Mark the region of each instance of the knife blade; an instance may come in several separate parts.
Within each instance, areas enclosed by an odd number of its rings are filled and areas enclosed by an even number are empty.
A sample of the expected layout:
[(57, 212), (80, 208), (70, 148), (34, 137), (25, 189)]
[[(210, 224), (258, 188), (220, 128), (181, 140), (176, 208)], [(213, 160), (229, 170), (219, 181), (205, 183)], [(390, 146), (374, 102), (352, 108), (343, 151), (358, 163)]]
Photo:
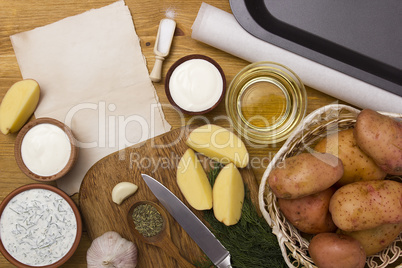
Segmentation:
[(152, 192), (166, 209), (190, 236), (217, 267), (222, 268), (227, 268), (231, 267), (230, 256), (229, 252), (202, 222), (186, 205), (161, 183), (153, 178), (143, 173), (142, 177)]

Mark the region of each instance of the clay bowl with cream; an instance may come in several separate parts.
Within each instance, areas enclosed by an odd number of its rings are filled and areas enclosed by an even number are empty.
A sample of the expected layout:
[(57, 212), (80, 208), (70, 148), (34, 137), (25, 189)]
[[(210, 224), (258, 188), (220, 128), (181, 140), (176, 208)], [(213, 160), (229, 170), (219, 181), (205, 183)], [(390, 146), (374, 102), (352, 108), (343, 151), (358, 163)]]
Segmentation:
[(168, 70), (165, 81), (165, 92), (168, 99), (171, 104), (183, 113), (191, 115), (198, 115), (207, 113), (216, 108), (223, 99), (226, 91), (226, 80), (224, 72), (218, 63), (211, 58), (203, 55), (195, 54), (188, 55), (176, 61)]
[(30, 178), (39, 181), (53, 181), (60, 178), (69, 172), (74, 165), (78, 157), (79, 148), (76, 144), (76, 140), (70, 128), (60, 121), (50, 118), (39, 118), (28, 123), (21, 129), (16, 138), (14, 151), (17, 164), (22, 171)]
[(70, 197), (58, 188), (45, 184), (28, 184), (14, 190), (4, 199), (0, 205), (0, 250), (3, 255), (9, 262), (17, 267), (29, 268), (33, 267), (50, 268), (54, 268), (59, 267), (72, 257), (78, 246), (82, 235), (82, 220), (78, 209)]

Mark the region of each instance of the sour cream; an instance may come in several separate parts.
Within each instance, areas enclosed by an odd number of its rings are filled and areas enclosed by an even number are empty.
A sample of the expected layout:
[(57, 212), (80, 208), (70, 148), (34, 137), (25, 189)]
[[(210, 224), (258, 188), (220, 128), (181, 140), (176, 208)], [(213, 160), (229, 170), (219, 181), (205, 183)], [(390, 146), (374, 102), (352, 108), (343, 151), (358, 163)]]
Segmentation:
[(26, 133), (21, 144), (21, 154), (23, 162), (28, 169), (39, 176), (51, 176), (56, 174), (62, 170), (67, 164), (70, 158), (71, 152), (71, 143), (66, 133), (60, 128), (52, 124), (44, 123), (35, 126)]
[(3, 246), (12, 257), (23, 264), (33, 266), (43, 266), (55, 263), (65, 256), (69, 252), (73, 245), (77, 235), (77, 220), (72, 208), (65, 199), (58, 194), (52, 191), (44, 189), (31, 189), (22, 192), (13, 197), (6, 206), (3, 211), (0, 220), (0, 236)]
[(170, 94), (174, 102), (181, 108), (187, 111), (194, 112), (199, 112), (207, 110), (216, 104), (219, 100), (222, 94), (223, 88), (223, 79), (218, 69), (213, 64), (206, 60), (200, 59), (192, 59), (184, 62), (175, 68), (169, 80), (169, 86)]

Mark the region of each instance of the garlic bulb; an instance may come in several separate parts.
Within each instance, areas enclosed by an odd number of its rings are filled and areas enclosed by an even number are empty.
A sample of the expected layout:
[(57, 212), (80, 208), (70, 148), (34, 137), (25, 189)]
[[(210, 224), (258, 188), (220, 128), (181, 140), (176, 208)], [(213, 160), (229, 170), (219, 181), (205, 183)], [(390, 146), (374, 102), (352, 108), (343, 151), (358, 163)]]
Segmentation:
[(109, 231), (94, 240), (91, 245), (87, 252), (87, 268), (104, 268), (108, 267), (123, 268), (132, 268), (136, 267), (137, 263), (137, 249), (136, 245), (132, 242), (125, 239), (120, 236), (117, 232)]

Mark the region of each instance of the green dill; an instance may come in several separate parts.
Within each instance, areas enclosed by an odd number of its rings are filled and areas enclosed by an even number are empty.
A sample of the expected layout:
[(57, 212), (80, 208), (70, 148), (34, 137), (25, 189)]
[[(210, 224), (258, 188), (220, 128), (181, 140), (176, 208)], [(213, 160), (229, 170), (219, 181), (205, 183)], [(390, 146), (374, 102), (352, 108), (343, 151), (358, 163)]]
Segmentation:
[(213, 186), (218, 175), (221, 170), (224, 166), (221, 164), (217, 162), (215, 162), (213, 168), (212, 166), (208, 174), (208, 178), (211, 185), (212, 186)]
[[(251, 267), (255, 268), (260, 267), (278, 268), (287, 267), (282, 255), (276, 236), (272, 234), (271, 229), (267, 222), (258, 213), (256, 208), (251, 200), (249, 191), (246, 188), (246, 194), (242, 210), (242, 215), (238, 223), (232, 226), (227, 226), (220, 222), (214, 217), (213, 210), (204, 211), (203, 216), (205, 220), (209, 223), (211, 230), (214, 234), (231, 254), (231, 258), (232, 266), (238, 268), (242, 267), (247, 268)], [(217, 163), (210, 171), (208, 176), (212, 186), (223, 165)], [(210, 260), (197, 263), (197, 267), (211, 267), (212, 263)]]

